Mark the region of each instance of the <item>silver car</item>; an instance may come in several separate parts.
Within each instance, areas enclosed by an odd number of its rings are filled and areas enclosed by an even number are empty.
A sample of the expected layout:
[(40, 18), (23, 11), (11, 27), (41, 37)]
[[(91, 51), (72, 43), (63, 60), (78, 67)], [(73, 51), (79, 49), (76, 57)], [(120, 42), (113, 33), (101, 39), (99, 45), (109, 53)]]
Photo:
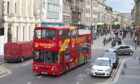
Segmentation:
[(113, 64), (112, 66), (111, 60), (107, 57), (98, 57), (94, 62), (93, 64), (92, 62), (91, 76), (97, 76), (106, 77), (110, 77), (111, 75)]
[(113, 63), (113, 68), (117, 68), (117, 66), (119, 62), (119, 58), (116, 53), (112, 52), (105, 52), (104, 56), (102, 57), (108, 57), (111, 61), (112, 65)]
[(134, 50), (131, 46), (127, 45), (118, 45), (114, 47), (107, 50), (107, 52), (115, 52), (117, 55), (128, 54), (132, 56), (134, 52)]

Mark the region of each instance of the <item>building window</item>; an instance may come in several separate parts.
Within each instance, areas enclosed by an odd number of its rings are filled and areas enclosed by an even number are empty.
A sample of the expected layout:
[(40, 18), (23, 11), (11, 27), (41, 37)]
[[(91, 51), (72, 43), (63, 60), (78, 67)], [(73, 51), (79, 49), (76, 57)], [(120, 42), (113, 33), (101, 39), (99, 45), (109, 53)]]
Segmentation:
[(15, 15), (16, 13), (16, 2), (15, 4)]
[(7, 14), (9, 14), (10, 4), (9, 0), (7, 3)]
[(26, 31), (25, 32), (25, 27), (23, 25), (23, 41), (25, 40), (25, 34), (24, 34)]
[(0, 28), (0, 36), (3, 36), (4, 34), (4, 28)]
[(19, 37), (18, 33), (19, 35), (18, 31), (19, 33), (18, 29), (19, 27), (17, 25), (16, 32), (17, 30), (16, 34), (17, 42), (18, 40), (18, 35)]
[(47, 10), (48, 14), (47, 18), (50, 19), (59, 19), (59, 13), (60, 9), (59, 11), (60, 7), (59, 0), (52, 0), (48, 1), (48, 12)]

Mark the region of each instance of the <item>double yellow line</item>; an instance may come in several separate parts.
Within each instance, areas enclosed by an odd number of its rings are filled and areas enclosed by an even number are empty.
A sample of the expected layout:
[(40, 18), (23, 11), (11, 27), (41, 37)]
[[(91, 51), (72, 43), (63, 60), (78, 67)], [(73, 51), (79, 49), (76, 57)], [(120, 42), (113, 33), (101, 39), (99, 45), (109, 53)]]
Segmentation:
[(9, 70), (1, 66), (0, 65), (0, 69), (4, 70), (4, 72), (1, 76), (0, 74), (0, 78), (6, 77), (7, 76), (13, 73)]
[(119, 69), (121, 63), (119, 61), (119, 63), (116, 69), (112, 71), (112, 73), (111, 77), (107, 80), (106, 81), (106, 82), (110, 82), (113, 81), (113, 80), (115, 77), (117, 73), (117, 72)]

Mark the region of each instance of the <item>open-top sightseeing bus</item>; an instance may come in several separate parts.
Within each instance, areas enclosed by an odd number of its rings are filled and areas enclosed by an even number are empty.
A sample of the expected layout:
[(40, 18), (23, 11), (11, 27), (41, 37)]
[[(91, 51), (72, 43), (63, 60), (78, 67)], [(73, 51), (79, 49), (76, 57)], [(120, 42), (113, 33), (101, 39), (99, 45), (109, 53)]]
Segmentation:
[(76, 27), (36, 27), (34, 31), (34, 38), (33, 42), (34, 46), (33, 45), (34, 52), (33, 67), (32, 69), (35, 74), (43, 74), (54, 75), (58, 75), (63, 73), (78, 66), (87, 62), (91, 57), (91, 50), (92, 36), (90, 31), (89, 30), (79, 29)]

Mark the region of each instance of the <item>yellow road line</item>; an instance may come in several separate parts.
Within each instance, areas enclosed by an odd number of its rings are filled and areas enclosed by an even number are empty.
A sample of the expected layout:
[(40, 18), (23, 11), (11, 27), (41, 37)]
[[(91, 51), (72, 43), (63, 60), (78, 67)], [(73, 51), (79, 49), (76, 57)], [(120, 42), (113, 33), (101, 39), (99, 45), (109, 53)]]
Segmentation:
[(110, 80), (111, 80), (112, 82), (115, 77), (120, 66), (120, 62), (117, 67), (112, 76)]
[(113, 79), (114, 79), (117, 72), (119, 68), (120, 64), (121, 63), (119, 63), (116, 69), (112, 71), (110, 78), (108, 78), (105, 82), (104, 80), (105, 83), (113, 81)]
[(0, 67), (0, 68), (4, 70), (5, 71), (4, 75), (1, 75), (0, 78), (6, 77), (7, 76), (13, 73), (9, 70), (1, 66)]

